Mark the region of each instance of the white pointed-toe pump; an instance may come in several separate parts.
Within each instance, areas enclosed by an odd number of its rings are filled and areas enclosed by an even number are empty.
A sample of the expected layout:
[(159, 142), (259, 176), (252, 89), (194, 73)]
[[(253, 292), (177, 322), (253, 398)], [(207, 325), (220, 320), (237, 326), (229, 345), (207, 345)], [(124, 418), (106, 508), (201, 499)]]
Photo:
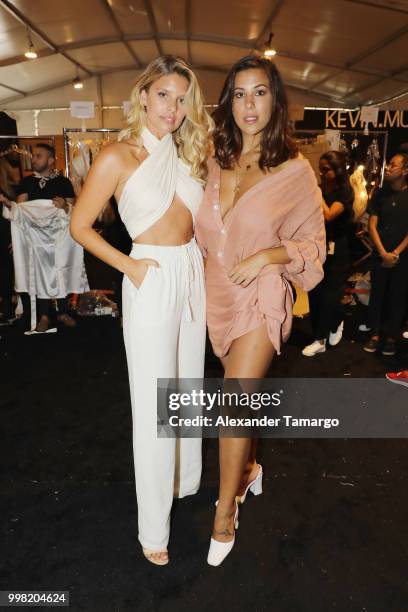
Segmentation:
[(238, 518), (239, 511), (237, 502), (235, 501), (234, 527), (234, 532), (232, 541), (226, 542), (221, 542), (211, 537), (210, 546), (207, 559), (208, 564), (214, 566), (218, 566), (221, 564), (231, 551), (234, 545), (235, 541), (235, 532), (238, 528), (239, 523)]

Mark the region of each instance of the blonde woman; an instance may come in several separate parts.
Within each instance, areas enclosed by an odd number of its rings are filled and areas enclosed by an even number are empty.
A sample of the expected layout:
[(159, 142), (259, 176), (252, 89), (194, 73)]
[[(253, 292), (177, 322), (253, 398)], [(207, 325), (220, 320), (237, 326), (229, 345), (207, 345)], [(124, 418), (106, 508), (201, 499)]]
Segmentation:
[[(196, 77), (183, 60), (172, 56), (161, 56), (152, 62), (141, 75), (132, 92), (128, 128), (122, 132), (118, 142), (103, 149), (93, 164), (73, 213), (71, 227), (72, 236), (89, 251), (124, 274), (123, 289), (123, 327), (128, 366), (133, 422), (133, 444), (140, 541), (146, 558), (157, 565), (167, 565), (170, 516), (174, 489), (178, 488), (177, 497), (183, 497), (197, 492), (201, 475), (201, 439), (182, 439), (177, 454), (177, 475), (176, 470), (176, 440), (157, 438), (157, 416), (156, 403), (158, 378), (199, 378), (203, 376), (205, 343), (205, 295), (202, 257), (194, 238), (194, 219), (203, 194), (209, 131), (212, 127)], [(92, 227), (104, 204), (112, 195), (116, 197), (120, 214), (134, 243), (129, 257), (107, 243)]]

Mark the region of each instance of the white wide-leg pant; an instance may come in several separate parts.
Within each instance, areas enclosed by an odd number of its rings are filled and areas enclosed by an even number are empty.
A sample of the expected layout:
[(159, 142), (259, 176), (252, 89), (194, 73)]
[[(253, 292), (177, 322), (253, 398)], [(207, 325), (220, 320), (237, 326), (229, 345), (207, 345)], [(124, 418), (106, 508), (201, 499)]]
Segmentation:
[(169, 537), (170, 515), (175, 484), (178, 489), (177, 496), (182, 497), (196, 493), (199, 487), (201, 475), (201, 439), (173, 439), (157, 438), (157, 378), (202, 378), (204, 373), (205, 336), (206, 332), (204, 274), (202, 256), (194, 239), (187, 244), (180, 246), (161, 246), (134, 244), (130, 256), (135, 259), (150, 258), (159, 261), (160, 268), (150, 266), (139, 289), (125, 276), (123, 282), (123, 330), (128, 366), (133, 424), (133, 444), (139, 531), (139, 539), (143, 547), (153, 550), (166, 549)]

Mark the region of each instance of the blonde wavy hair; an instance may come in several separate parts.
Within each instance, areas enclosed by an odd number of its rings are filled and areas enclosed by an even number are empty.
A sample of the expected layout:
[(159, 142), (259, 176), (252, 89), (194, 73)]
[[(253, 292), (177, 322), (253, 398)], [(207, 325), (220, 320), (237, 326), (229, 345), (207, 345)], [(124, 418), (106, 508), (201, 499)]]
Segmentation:
[(209, 154), (210, 146), (210, 136), (213, 129), (213, 121), (205, 109), (203, 95), (196, 76), (184, 60), (178, 57), (170, 55), (164, 55), (158, 57), (147, 66), (137, 81), (131, 93), (131, 104), (129, 113), (127, 117), (127, 127), (119, 133), (119, 140), (133, 138), (141, 148), (142, 147), (141, 132), (146, 123), (146, 114), (140, 95), (143, 90), (147, 92), (152, 84), (163, 76), (175, 73), (187, 79), (189, 84), (185, 97), (186, 109), (186, 116), (179, 128), (172, 135), (180, 158), (191, 167), (191, 175), (202, 183), (206, 181), (207, 173), (206, 159)]

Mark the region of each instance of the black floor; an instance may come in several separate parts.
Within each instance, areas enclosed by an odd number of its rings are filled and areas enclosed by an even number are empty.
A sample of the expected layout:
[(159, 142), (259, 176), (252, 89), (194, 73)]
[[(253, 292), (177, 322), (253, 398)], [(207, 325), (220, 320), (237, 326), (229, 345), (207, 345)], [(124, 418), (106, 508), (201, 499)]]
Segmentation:
[[(266, 478), (263, 496), (249, 499), (242, 511), (235, 549), (219, 569), (205, 564), (217, 489), (217, 447), (215, 441), (204, 441), (204, 471), (201, 490), (196, 496), (175, 503), (170, 546), (171, 563), (165, 568), (154, 567), (143, 559), (137, 539), (137, 520), (132, 463), (127, 373), (120, 328), (117, 319), (81, 319), (77, 329), (46, 336), (24, 337), (13, 329), (0, 329), (1, 425), (1, 497), (0, 590), (70, 590), (71, 609), (100, 612), (165, 610), (263, 611), (284, 612), (311, 611), (402, 612), (408, 610), (407, 527), (408, 485), (407, 481), (408, 445), (407, 440), (261, 440), (259, 461), (264, 465)], [(290, 342), (270, 371), (275, 376), (383, 376), (386, 370), (408, 367), (408, 348), (402, 344), (395, 359), (366, 354), (361, 348), (364, 336), (355, 331), (364, 313), (357, 307), (349, 311), (344, 342), (311, 360), (300, 356), (300, 348), (309, 341), (308, 322), (297, 320)], [(222, 375), (216, 360), (208, 355), (207, 375)]]

